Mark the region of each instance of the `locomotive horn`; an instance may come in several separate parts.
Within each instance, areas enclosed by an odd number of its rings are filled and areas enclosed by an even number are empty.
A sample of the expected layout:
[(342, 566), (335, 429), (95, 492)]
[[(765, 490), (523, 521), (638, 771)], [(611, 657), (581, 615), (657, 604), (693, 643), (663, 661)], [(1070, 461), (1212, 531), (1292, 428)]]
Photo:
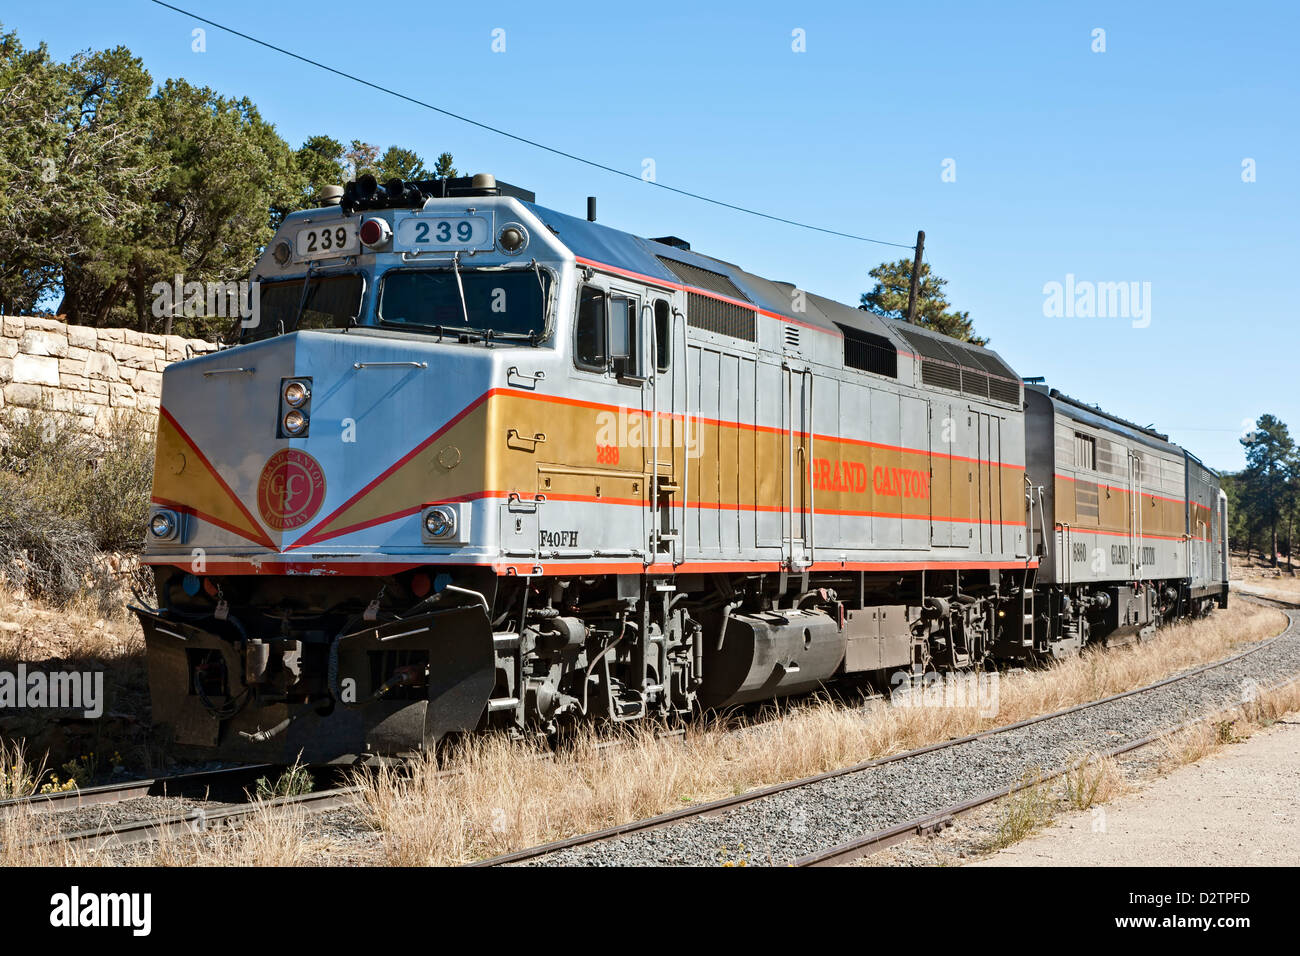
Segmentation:
[(380, 196), (383, 192), (377, 181), (376, 177), (368, 173), (356, 178), (356, 194), (358, 199), (367, 203), (372, 202)]

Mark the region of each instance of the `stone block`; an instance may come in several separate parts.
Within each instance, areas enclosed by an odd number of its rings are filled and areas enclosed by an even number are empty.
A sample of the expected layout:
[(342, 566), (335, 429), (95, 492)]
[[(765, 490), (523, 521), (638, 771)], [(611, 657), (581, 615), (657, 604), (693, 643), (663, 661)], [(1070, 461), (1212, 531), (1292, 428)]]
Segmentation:
[(59, 363), (57, 358), (46, 356), (38, 356), (26, 355), (21, 352), (13, 358), (12, 381), (21, 383), (58, 386), (59, 382)]
[(120, 377), (120, 371), (117, 362), (111, 354), (102, 351), (93, 353), (87, 364), (86, 373), (88, 377), (109, 381), (118, 381)]
[(34, 356), (57, 357), (66, 357), (68, 350), (68, 341), (65, 335), (55, 332), (28, 328), (21, 336), (19, 348), (21, 352)]
[(12, 383), (4, 386), (3, 394), (7, 404), (28, 407), (40, 407), (43, 395), (43, 391), (40, 386), (28, 384)]
[(67, 336), (69, 345), (76, 348), (95, 349), (97, 345), (98, 334), (96, 329), (82, 326), (67, 326)]

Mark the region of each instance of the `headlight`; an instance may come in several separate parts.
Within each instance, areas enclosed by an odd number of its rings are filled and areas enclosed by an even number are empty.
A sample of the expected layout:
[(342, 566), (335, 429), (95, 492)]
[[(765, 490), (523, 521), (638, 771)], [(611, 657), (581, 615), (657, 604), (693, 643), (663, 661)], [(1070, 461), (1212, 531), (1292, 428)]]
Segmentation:
[(160, 539), (166, 539), (172, 537), (176, 530), (176, 520), (170, 512), (160, 511), (153, 515), (149, 524), (150, 531), (153, 536)]
[(296, 408), (304, 404), (310, 396), (310, 391), (304, 383), (296, 381), (292, 381), (286, 387), (284, 393), (285, 402), (290, 406)]
[(426, 530), (429, 535), (436, 538), (447, 538), (453, 536), (456, 530), (456, 516), (454, 510), (447, 508), (434, 508), (426, 513), (424, 521)]
[(299, 435), (305, 430), (307, 423), (307, 418), (301, 411), (293, 410), (286, 414), (283, 420), (283, 428), (285, 433), (291, 437)]
[(527, 246), (529, 239), (528, 232), (522, 224), (512, 222), (505, 225), (500, 231), (497, 238), (498, 248), (507, 255), (517, 255)]

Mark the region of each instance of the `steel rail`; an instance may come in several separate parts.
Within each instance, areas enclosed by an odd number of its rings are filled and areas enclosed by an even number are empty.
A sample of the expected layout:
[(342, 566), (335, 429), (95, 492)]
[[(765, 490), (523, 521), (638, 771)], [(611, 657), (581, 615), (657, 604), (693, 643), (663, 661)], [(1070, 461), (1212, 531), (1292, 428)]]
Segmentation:
[(26, 845), (55, 844), (76, 844), (89, 849), (111, 846), (123, 846), (152, 841), (168, 836), (196, 835), (235, 828), (255, 813), (266, 811), (285, 811), (296, 808), (304, 808), (310, 813), (318, 813), (348, 805), (357, 801), (363, 788), (353, 785), (303, 794), (214, 809), (200, 808), (172, 816), (146, 818), (80, 831), (54, 834), (32, 842)]
[(45, 793), (0, 800), (0, 816), (21, 808), (41, 812), (60, 811), (121, 802), (147, 796), (167, 796), (169, 790), (194, 792), (214, 786), (230, 786), (247, 779), (251, 783), (259, 776), (276, 769), (278, 765), (256, 764), (223, 768), (150, 778), (135, 779), (122, 782), (50, 793)]
[[(1281, 633), (1237, 654), (1170, 676), (1154, 683), (1006, 725), (991, 728), (969, 735), (882, 757), (796, 780), (772, 785), (736, 795), (683, 808), (647, 818), (542, 844), (467, 864), (472, 867), (500, 866), (538, 858), (563, 850), (608, 841), (631, 834), (656, 829), (694, 818), (711, 816), (778, 794), (807, 787), (828, 780), (853, 774), (895, 762), (966, 744), (1073, 714), (1088, 709), (1159, 689), (1224, 666), (1259, 652), (1285, 637), (1298, 622), (1290, 617), (1288, 625)], [(914, 831), (918, 821), (910, 821), (904, 825)]]

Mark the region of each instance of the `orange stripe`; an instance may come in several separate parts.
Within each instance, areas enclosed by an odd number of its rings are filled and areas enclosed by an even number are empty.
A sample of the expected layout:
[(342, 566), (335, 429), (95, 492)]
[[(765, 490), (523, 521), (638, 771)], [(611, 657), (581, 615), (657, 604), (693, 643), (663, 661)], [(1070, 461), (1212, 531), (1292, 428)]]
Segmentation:
[[(249, 573), (260, 575), (278, 575), (381, 576), (394, 574), (433, 563), (443, 566), (492, 568), (499, 575), (532, 575), (537, 567), (543, 576), (578, 574), (598, 570), (605, 573), (621, 573), (655, 575), (768, 571), (780, 571), (785, 567), (781, 562), (759, 561), (750, 562), (696, 561), (674, 565), (662, 562), (646, 566), (639, 562), (611, 562), (605, 561), (520, 563), (422, 562), (260, 561), (248, 559), (241, 561), (207, 560), (207, 575)], [(1038, 562), (924, 562), (817, 562), (807, 569), (814, 572), (841, 571), (985, 570), (992, 569), (1021, 570), (1038, 566)], [(189, 571), (189, 564), (181, 564), (168, 557), (152, 555), (143, 562), (153, 566), (171, 566)]]
[[(1026, 526), (1024, 521), (993, 521), (977, 518), (868, 511), (833, 509), (811, 511), (807, 509), (795, 509), (793, 513), (852, 517), (873, 517), (936, 521), (941, 522), (979, 524), (983, 523), (1017, 527)], [(472, 501), (487, 498), (497, 499), (510, 497), (515, 492), (494, 490), (484, 491), (433, 501), (357, 526), (365, 527), (414, 513), (429, 505)], [(544, 500), (643, 507), (647, 504), (644, 500), (591, 495), (547, 493)], [(725, 510), (770, 513), (786, 513), (791, 510), (784, 506), (769, 506), (696, 501), (672, 506), (712, 510)]]
[[(1055, 479), (1074, 482), (1086, 482), (1096, 484), (1097, 487), (1126, 494), (1134, 494), (1130, 489), (1098, 482), (1088, 477), (1081, 478), (1058, 474), (1054, 474)], [(1181, 504), (1187, 504), (1187, 498), (1175, 498), (1144, 491), (1136, 493), (1143, 497), (1149, 497)]]
[[(646, 566), (638, 562), (606, 563), (596, 561), (550, 563), (543, 561), (536, 563), (505, 562), (495, 565), (498, 575), (529, 575), (538, 567), (542, 576), (580, 574), (598, 568), (607, 573), (630, 573), (650, 575), (670, 575), (675, 574), (779, 571), (786, 568), (782, 563), (768, 561), (734, 562), (691, 561), (679, 564), (659, 563)], [(1039, 566), (1037, 561), (1001, 562), (968, 562), (956, 560), (948, 562), (923, 561), (905, 562), (816, 562), (806, 570), (813, 572), (842, 571), (988, 570), (993, 569), (1020, 570)]]
[[(1186, 536), (1168, 536), (1149, 533), (1133, 534), (1127, 531), (1115, 531), (1092, 528), (1085, 528), (1077, 526), (1071, 526), (1069, 530), (1071, 534), (1095, 534), (1112, 536), (1131, 537), (1139, 539), (1151, 539), (1175, 541), (1184, 541)], [(1057, 527), (1057, 531), (1062, 530)]]
[[(607, 271), (657, 287), (685, 291), (737, 306), (775, 320), (796, 325), (837, 338), (843, 339), (843, 334), (837, 329), (833, 330), (786, 315), (766, 310), (749, 301), (738, 299), (695, 286), (651, 276), (583, 257), (575, 257), (575, 261), (580, 264)], [(908, 358), (916, 358), (912, 352), (899, 351), (898, 355)]]
[[(819, 441), (871, 447), (887, 450), (928, 456), (935, 458), (994, 465), (1024, 471), (1025, 465), (954, 455), (922, 449), (893, 445), (846, 437), (796, 431), (795, 435), (801, 438), (810, 436), (814, 441)], [(578, 407), (601, 411), (625, 411), (630, 415), (639, 415), (644, 418), (653, 418), (652, 414), (624, 406), (589, 401), (559, 396), (524, 394), (512, 389), (495, 388), (486, 393), (485, 397), (507, 394), (517, 398)], [(693, 416), (689, 418), (683, 415), (659, 411), (659, 418), (686, 423), (691, 422), (763, 433), (785, 435), (788, 431), (781, 427)]]

